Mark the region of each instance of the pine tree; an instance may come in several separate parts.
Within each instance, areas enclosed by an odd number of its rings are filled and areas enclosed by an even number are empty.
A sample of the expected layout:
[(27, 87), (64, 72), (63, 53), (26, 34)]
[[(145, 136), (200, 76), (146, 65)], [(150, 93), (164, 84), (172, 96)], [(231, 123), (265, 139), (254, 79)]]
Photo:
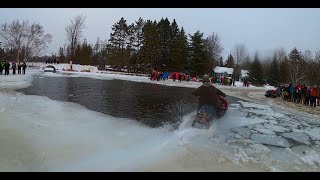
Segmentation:
[(264, 83), (263, 80), (262, 67), (258, 57), (258, 54), (256, 53), (250, 69), (249, 72), (249, 79), (254, 83), (252, 84), (262, 85)]
[(119, 67), (124, 67), (128, 62), (125, 61), (129, 59), (126, 56), (126, 50), (128, 42), (128, 34), (130, 34), (128, 24), (127, 26), (126, 20), (122, 17), (119, 21), (112, 26), (112, 31), (114, 32), (110, 34), (109, 44), (108, 48), (109, 54), (109, 61), (110, 63)]
[(149, 64), (150, 68), (158, 68), (160, 67), (158, 59), (160, 59), (158, 57), (160, 49), (160, 37), (159, 33), (157, 29), (157, 21), (152, 22), (151, 20), (147, 20), (144, 26), (142, 31), (143, 33), (143, 37), (141, 51), (141, 56), (145, 65)]
[(222, 67), (224, 66), (223, 58), (221, 57), (220, 56), (219, 62), (219, 66)]
[(80, 44), (77, 44), (75, 50), (74, 56), (74, 60), (73, 64), (80, 64), (81, 62), (80, 61), (82, 54), (81, 55), (82, 49)]
[(85, 39), (82, 45), (81, 52), (81, 56), (80, 60), (81, 64), (86, 65), (92, 65), (92, 49), (91, 45), (87, 43), (86, 39)]
[(133, 45), (136, 50), (139, 51), (141, 47), (143, 39), (143, 30), (142, 30), (144, 26), (145, 23), (143, 19), (141, 17), (138, 19), (139, 20), (135, 22), (134, 31), (135, 37), (134, 35), (135, 39), (135, 40)]
[(178, 32), (176, 40), (173, 41), (173, 47), (172, 45), (170, 60), (171, 60), (169, 68), (169, 70), (174, 71), (182, 71), (188, 69), (188, 65), (189, 49), (189, 45), (188, 40), (183, 27), (182, 27), (180, 32)]
[(170, 36), (171, 41), (169, 45), (169, 57), (166, 68), (168, 70), (175, 71), (179, 71), (183, 70), (185, 65), (184, 66), (183, 62), (185, 58), (184, 57), (180, 57), (181, 55), (181, 49), (185, 48), (184, 47), (184, 44), (185, 34), (183, 30), (183, 35), (182, 35), (176, 22), (175, 19), (174, 19), (170, 26), (171, 32), (169, 36)]
[(226, 61), (225, 67), (234, 68), (235, 64), (233, 56), (230, 54), (229, 55)]
[(285, 83), (289, 83), (290, 81), (290, 76), (289, 72), (288, 63), (289, 63), (287, 57), (285, 56), (283, 60), (280, 62), (279, 67), (279, 76), (280, 82)]
[(251, 65), (251, 59), (249, 55), (247, 55), (247, 56), (244, 60), (243, 65), (242, 63), (241, 69), (247, 70), (250, 69)]
[(268, 82), (270, 85), (274, 85), (274, 86), (278, 85), (280, 80), (279, 75), (278, 61), (277, 60), (276, 53), (273, 58), (273, 60), (270, 67), (269, 72), (269, 77)]
[(65, 48), (61, 47), (59, 49), (59, 62), (61, 63), (65, 63), (66, 61), (65, 54), (64, 53), (64, 49)]
[(162, 65), (166, 65), (169, 63), (171, 43), (172, 43), (172, 31), (170, 23), (168, 19), (169, 18), (164, 19), (162, 18), (157, 25), (157, 27), (160, 37), (160, 41), (159, 58), (157, 64), (160, 69), (162, 69)]
[(101, 45), (100, 38), (97, 38), (97, 40), (93, 48), (92, 57), (92, 63), (96, 65), (98, 64), (100, 65), (102, 64), (98, 61), (102, 58), (101, 53)]
[(212, 69), (208, 69), (210, 68), (210, 63), (208, 57), (208, 52), (207, 52), (204, 44), (203, 33), (200, 33), (200, 30), (193, 34), (195, 35), (190, 35), (191, 41), (191, 47), (190, 45), (191, 53), (191, 64), (193, 72), (197, 74), (198, 75), (202, 75), (207, 73), (211, 74), (212, 73)]

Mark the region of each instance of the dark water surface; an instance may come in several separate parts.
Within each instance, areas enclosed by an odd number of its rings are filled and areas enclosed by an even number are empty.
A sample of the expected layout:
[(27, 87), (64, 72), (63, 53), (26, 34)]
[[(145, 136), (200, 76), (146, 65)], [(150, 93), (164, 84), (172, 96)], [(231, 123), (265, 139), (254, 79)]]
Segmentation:
[[(173, 87), (147, 83), (142, 83), (119, 80), (102, 80), (83, 77), (48, 77), (37, 75), (34, 79), (31, 86), (27, 88), (18, 90), (28, 95), (33, 95), (46, 96), (54, 100), (73, 102), (82, 105), (91, 110), (97, 111), (102, 113), (116, 117), (133, 119), (138, 121), (151, 127), (158, 127), (167, 124), (171, 124), (178, 123), (183, 115), (187, 114), (196, 110), (197, 102), (197, 98), (191, 94), (192, 88)], [(229, 103), (236, 103), (239, 99), (232, 97), (228, 97)]]

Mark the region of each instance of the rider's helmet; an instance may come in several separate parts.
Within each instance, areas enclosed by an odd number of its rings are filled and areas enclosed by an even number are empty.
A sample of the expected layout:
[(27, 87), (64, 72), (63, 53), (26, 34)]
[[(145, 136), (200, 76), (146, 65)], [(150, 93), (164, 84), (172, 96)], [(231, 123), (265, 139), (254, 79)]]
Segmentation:
[(203, 83), (208, 82), (210, 82), (210, 79), (208, 75), (204, 75), (203, 78)]

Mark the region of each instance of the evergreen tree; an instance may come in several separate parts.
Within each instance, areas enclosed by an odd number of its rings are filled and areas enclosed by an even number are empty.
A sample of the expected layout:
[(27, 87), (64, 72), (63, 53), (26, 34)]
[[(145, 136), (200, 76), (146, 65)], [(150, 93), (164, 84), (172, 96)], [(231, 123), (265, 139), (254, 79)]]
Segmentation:
[(145, 23), (143, 19), (141, 17), (138, 19), (139, 20), (135, 22), (134, 31), (135, 37), (134, 35), (135, 39), (135, 40), (133, 45), (136, 50), (139, 51), (141, 47), (143, 39), (143, 30), (142, 30), (144, 26)]
[(279, 73), (278, 63), (276, 55), (276, 53), (273, 58), (273, 60), (270, 67), (269, 72), (269, 77), (268, 82), (269, 84), (274, 86), (279, 84), (280, 80)]
[(168, 19), (169, 18), (164, 19), (162, 18), (157, 25), (157, 27), (160, 37), (160, 41), (159, 58), (157, 64), (160, 69), (162, 69), (162, 65), (168, 65), (169, 61), (171, 44), (172, 42), (172, 31), (170, 23)]
[(289, 83), (290, 81), (290, 77), (288, 63), (289, 63), (287, 57), (285, 56), (283, 60), (280, 62), (279, 67), (279, 76), (280, 82), (285, 83)]
[(109, 44), (108, 48), (109, 54), (109, 60), (110, 64), (115, 65), (119, 67), (124, 67), (128, 62), (125, 61), (127, 60), (126, 53), (126, 48), (127, 48), (129, 33), (130, 35), (128, 24), (127, 26), (126, 20), (122, 17), (119, 21), (112, 26), (112, 31), (114, 32), (110, 34)]
[(81, 51), (80, 64), (85, 65), (92, 65), (92, 49), (91, 45), (87, 43), (86, 39), (84, 39), (81, 49)]
[(221, 57), (220, 56), (219, 62), (219, 66), (222, 67), (224, 66), (223, 58)]
[(210, 68), (210, 63), (208, 57), (208, 52), (207, 52), (204, 44), (203, 33), (200, 33), (200, 30), (193, 34), (195, 35), (190, 35), (191, 41), (191, 47), (190, 45), (191, 53), (191, 63), (193, 72), (197, 74), (198, 75), (202, 75), (207, 73), (211, 74), (212, 73), (212, 69), (208, 69)]
[(152, 22), (151, 20), (147, 20), (142, 30), (143, 34), (142, 46), (141, 47), (141, 56), (145, 65), (149, 64), (149, 67), (152, 68), (157, 68), (161, 67), (159, 63), (158, 58), (160, 47), (160, 37), (159, 33), (157, 29), (157, 23), (156, 21)]
[(59, 62), (62, 63), (66, 63), (66, 60), (64, 52), (64, 48), (62, 47), (60, 47), (59, 50)]
[(249, 79), (255, 84), (262, 85), (264, 83), (263, 78), (262, 67), (258, 57), (258, 54), (256, 53), (250, 69), (249, 72)]
[(188, 40), (183, 27), (182, 26), (181, 31), (178, 32), (176, 40), (174, 40), (172, 49), (171, 50), (171, 57), (170, 59), (171, 61), (169, 65), (170, 65), (168, 70), (175, 71), (182, 71), (186, 69), (188, 69), (188, 65), (189, 49), (189, 45)]
[(251, 59), (249, 55), (248, 54), (246, 58), (245, 58), (243, 63), (241, 67), (242, 69), (246, 70), (250, 69), (251, 65)]
[(184, 69), (185, 64), (183, 64), (183, 61), (186, 59), (183, 57), (179, 57), (183, 55), (181, 55), (181, 51), (184, 47), (184, 40), (186, 39), (185, 34), (183, 29), (183, 35), (182, 35), (176, 22), (175, 19), (174, 19), (170, 27), (171, 31), (170, 36), (171, 41), (169, 45), (169, 58), (167, 64), (167, 70), (176, 71), (180, 71), (183, 69)]
[(232, 68), (234, 68), (235, 64), (233, 56), (230, 54), (229, 55), (226, 61), (225, 67)]

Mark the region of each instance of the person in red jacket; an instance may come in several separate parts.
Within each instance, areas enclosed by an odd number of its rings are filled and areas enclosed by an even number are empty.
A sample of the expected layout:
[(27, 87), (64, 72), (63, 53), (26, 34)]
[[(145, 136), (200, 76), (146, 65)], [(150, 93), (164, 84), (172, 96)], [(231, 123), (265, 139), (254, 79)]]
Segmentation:
[(311, 95), (311, 107), (316, 107), (316, 99), (318, 95), (318, 89), (316, 84), (311, 90), (310, 97)]

